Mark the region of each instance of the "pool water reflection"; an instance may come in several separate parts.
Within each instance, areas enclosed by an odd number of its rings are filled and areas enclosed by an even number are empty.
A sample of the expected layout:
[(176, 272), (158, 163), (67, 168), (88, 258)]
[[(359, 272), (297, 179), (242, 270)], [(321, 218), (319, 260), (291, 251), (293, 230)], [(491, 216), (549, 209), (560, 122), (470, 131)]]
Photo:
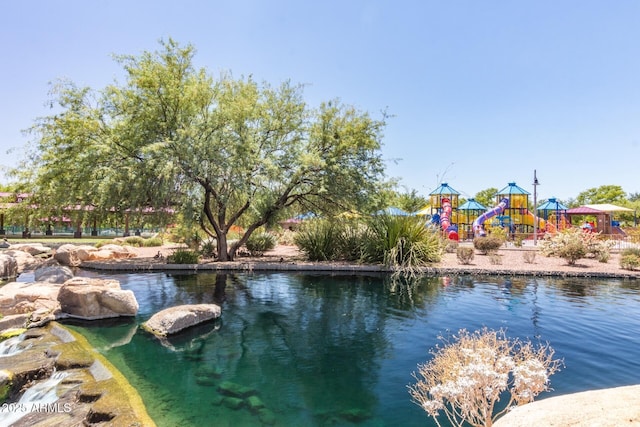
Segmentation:
[[(428, 352), (439, 342), (438, 337), (461, 329), (506, 328), (508, 336), (548, 341), (565, 363), (565, 368), (550, 379), (554, 392), (542, 394), (541, 398), (578, 391), (640, 383), (640, 285), (639, 281), (484, 277), (429, 277), (412, 284), (395, 283), (382, 276), (349, 275), (338, 276), (285, 273), (221, 274), (197, 274), (132, 273), (99, 275), (118, 279), (123, 289), (132, 289), (141, 307), (135, 320), (73, 324), (136, 386), (158, 426), (247, 426), (260, 425), (297, 426), (350, 425), (373, 426), (427, 426), (435, 424), (412, 402), (406, 389), (418, 364), (428, 361)], [(216, 302), (223, 306), (220, 320), (200, 326), (163, 342), (138, 329), (139, 324), (161, 309), (180, 304)], [(82, 272), (96, 277), (96, 272)]]

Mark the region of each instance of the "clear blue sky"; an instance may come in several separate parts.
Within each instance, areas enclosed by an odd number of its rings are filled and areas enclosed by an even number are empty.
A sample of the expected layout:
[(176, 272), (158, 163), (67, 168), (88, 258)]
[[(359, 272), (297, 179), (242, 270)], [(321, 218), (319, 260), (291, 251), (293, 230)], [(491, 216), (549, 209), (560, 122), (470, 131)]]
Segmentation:
[(640, 193), (640, 0), (433, 1), (329, 0), (321, 1), (288, 0), (168, 1), (162, 0), (94, 1), (30, 0), (0, 2), (0, 38), (3, 42), (0, 72), (0, 164), (11, 168), (23, 154), (27, 138), (22, 133), (38, 116), (47, 115), (48, 83), (62, 77), (98, 90), (124, 76), (111, 54), (137, 54), (158, 49), (158, 40), (171, 37), (182, 44), (192, 43), (197, 49), (195, 63), (213, 74), (229, 70), (236, 76), (251, 75), (257, 80), (277, 84), (285, 80), (306, 84), (305, 99), (313, 106), (335, 97), (375, 115), (385, 108), (392, 116), (386, 129), (383, 150), (389, 176), (399, 178), (402, 186), (426, 196), (444, 180), (468, 198), (489, 187), (502, 188), (512, 181), (531, 192), (534, 168), (539, 177), (538, 198), (574, 198), (582, 191), (602, 185), (620, 185), (626, 193)]

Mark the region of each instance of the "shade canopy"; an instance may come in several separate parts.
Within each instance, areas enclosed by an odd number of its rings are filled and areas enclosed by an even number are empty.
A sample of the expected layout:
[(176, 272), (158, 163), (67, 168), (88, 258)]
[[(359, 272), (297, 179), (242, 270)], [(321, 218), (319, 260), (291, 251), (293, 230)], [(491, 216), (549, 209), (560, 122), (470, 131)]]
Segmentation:
[(501, 190), (496, 193), (498, 195), (509, 195), (513, 194), (524, 195), (530, 195), (530, 193), (518, 186), (517, 186), (515, 182), (511, 182), (505, 187)]
[(432, 211), (432, 209), (430, 205), (427, 205), (425, 206), (419, 210), (412, 213), (412, 215), (421, 216), (431, 215)]
[(542, 204), (538, 207), (537, 206), (537, 211), (565, 211), (569, 209), (568, 207), (563, 204), (559, 202), (554, 198), (550, 198), (548, 201)]
[(458, 210), (471, 210), (486, 211), (487, 209), (486, 207), (475, 200), (476, 199), (470, 198), (472, 199), (468, 199), (465, 203), (458, 207)]
[(573, 208), (566, 211), (567, 215), (601, 215), (606, 213), (606, 212), (586, 206), (582, 206), (574, 208)]
[(587, 205), (583, 205), (584, 207), (588, 207), (594, 209), (604, 212), (633, 212), (633, 209), (628, 208), (614, 205), (612, 204), (589, 204)]
[(428, 194), (431, 195), (460, 195), (460, 193), (448, 185), (448, 183), (443, 183), (435, 190)]
[(411, 215), (407, 212), (397, 207), (388, 207), (384, 209), (380, 210), (376, 212), (376, 215), (380, 215), (401, 216), (407, 216)]

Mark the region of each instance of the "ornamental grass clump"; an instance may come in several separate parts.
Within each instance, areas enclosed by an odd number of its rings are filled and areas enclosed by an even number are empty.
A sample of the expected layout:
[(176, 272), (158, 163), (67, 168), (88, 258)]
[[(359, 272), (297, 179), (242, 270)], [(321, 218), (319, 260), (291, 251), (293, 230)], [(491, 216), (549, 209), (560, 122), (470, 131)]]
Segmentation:
[(200, 259), (200, 254), (196, 251), (188, 249), (176, 249), (172, 254), (167, 257), (167, 263), (172, 264), (198, 264)]
[[(440, 416), (444, 414), (449, 423), (455, 426), (489, 427), (501, 416), (514, 406), (532, 402), (539, 393), (549, 390), (549, 377), (560, 369), (562, 361), (553, 359), (554, 351), (548, 343), (535, 346), (529, 341), (522, 341), (518, 339), (508, 339), (503, 329), (496, 331), (485, 328), (471, 333), (463, 329), (451, 340), (443, 340), (444, 346), (438, 346), (430, 353), (434, 356), (430, 362), (418, 366), (418, 371), (413, 373), (416, 383), (408, 387), (413, 402), (417, 404), (441, 426)], [(507, 395), (509, 400), (498, 408), (497, 403)]]
[(363, 235), (363, 262), (376, 263), (381, 262), (397, 272), (401, 272), (411, 275), (419, 274), (420, 268), (441, 260), (443, 244), (440, 234), (437, 230), (425, 226), (424, 221), (416, 217), (405, 216), (377, 215), (368, 222), (366, 231)]
[(277, 238), (273, 234), (266, 232), (259, 232), (251, 235), (246, 242), (245, 246), (252, 256), (262, 256), (265, 252), (269, 250), (274, 249), (277, 243)]
[(338, 243), (341, 238), (341, 229), (337, 222), (324, 219), (315, 219), (306, 221), (294, 237), (294, 242), (310, 261), (325, 261), (334, 260), (338, 258), (340, 254), (340, 248)]

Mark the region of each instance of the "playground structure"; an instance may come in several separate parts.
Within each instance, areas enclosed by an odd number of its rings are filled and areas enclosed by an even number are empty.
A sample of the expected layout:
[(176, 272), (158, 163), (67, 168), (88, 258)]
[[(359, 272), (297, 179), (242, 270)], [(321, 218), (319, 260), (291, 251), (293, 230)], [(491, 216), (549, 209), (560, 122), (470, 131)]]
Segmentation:
[(430, 207), (432, 223), (440, 226), (449, 240), (459, 241), (458, 228), (458, 217), (457, 213), (458, 203), (460, 193), (452, 188), (446, 183), (442, 183), (438, 188), (430, 193)]
[(474, 220), (472, 228), (475, 236), (484, 236), (487, 234), (483, 227), (484, 222), (492, 217), (501, 215), (509, 205), (509, 199), (503, 198), (497, 206), (481, 215)]
[(553, 233), (571, 226), (567, 212), (568, 208), (554, 198), (550, 199), (535, 209), (536, 213), (529, 211), (529, 193), (512, 182), (495, 194), (496, 204), (493, 208), (488, 209), (473, 199), (470, 199), (462, 205), (458, 205), (460, 193), (445, 183), (430, 193), (430, 206), (423, 208), (420, 214), (430, 213), (432, 223), (440, 227), (445, 235), (451, 240), (468, 239), (479, 236), (485, 236), (489, 227), (499, 227), (504, 229), (511, 235), (528, 236), (532, 234), (535, 226), (540, 234)]

